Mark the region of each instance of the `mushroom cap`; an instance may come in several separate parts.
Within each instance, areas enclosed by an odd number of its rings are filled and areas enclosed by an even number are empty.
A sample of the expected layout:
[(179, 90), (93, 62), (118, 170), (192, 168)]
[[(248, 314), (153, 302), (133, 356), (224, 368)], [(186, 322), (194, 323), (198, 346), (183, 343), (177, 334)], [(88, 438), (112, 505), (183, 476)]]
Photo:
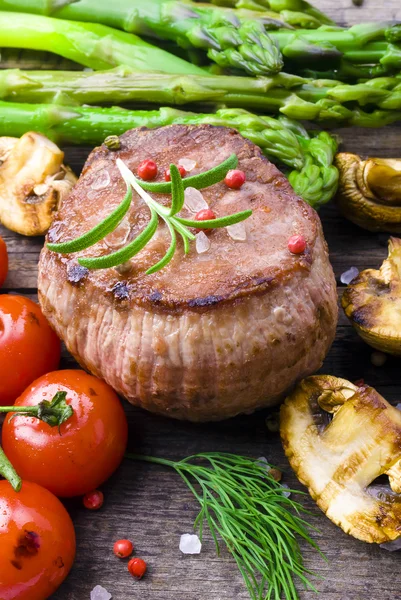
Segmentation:
[(401, 239), (390, 237), (388, 258), (384, 262), (379, 270), (368, 269), (360, 273), (345, 290), (342, 299), (342, 305), (346, 315), (350, 320), (352, 324), (364, 341), (376, 349), (392, 354), (401, 356)]
[[(301, 381), (282, 406), (280, 431), (285, 452), (290, 463), (298, 478), (308, 489), (310, 494), (327, 517), (349, 534), (360, 540), (371, 543), (382, 543), (394, 540), (401, 536), (401, 412), (392, 406), (372, 388), (365, 385), (358, 387), (345, 380), (331, 376), (312, 376)], [(373, 483), (381, 475), (388, 475), (390, 487)]]
[(344, 216), (362, 228), (372, 231), (380, 231), (396, 233), (401, 232), (401, 159), (392, 159), (370, 158), (363, 161), (360, 156), (349, 153), (338, 153), (335, 158), (335, 163), (340, 173), (337, 201), (339, 207)]
[(54, 212), (60, 203), (69, 193), (76, 182), (76, 178), (71, 170), (63, 165), (64, 153), (52, 142), (42, 135), (34, 132), (28, 132), (19, 139), (7, 137), (0, 138), (0, 222), (5, 226), (13, 231), (27, 236), (43, 235), (49, 228)]

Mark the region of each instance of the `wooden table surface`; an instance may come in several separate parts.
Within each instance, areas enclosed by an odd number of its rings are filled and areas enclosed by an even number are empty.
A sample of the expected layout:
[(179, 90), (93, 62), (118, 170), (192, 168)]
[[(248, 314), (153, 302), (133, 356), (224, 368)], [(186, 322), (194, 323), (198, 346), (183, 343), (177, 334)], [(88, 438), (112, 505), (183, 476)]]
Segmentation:
[[(197, 504), (176, 473), (161, 467), (126, 461), (104, 488), (105, 504), (101, 511), (92, 513), (84, 509), (78, 500), (67, 503), (76, 527), (78, 546), (76, 562), (68, 579), (52, 598), (56, 600), (89, 600), (92, 588), (98, 584), (105, 586), (116, 600), (140, 599), (147, 600), (247, 600), (249, 596), (234, 562), (226, 551), (217, 559), (211, 539), (206, 536), (201, 555), (184, 557), (178, 549), (180, 534), (192, 531), (192, 524), (197, 513)], [(177, 459), (201, 451), (229, 451), (256, 457), (265, 456), (285, 471), (285, 483), (300, 488), (285, 459), (278, 436), (267, 433), (264, 412), (215, 424), (195, 425), (160, 418), (126, 405), (130, 430), (130, 450)], [(306, 564), (321, 576), (316, 585), (324, 600), (401, 600), (400, 553), (390, 553), (347, 536), (320, 513), (309, 497), (304, 503), (316, 512), (311, 522), (321, 530), (314, 536), (328, 559), (327, 564), (309, 549), (305, 548)], [(341, 313), (337, 337), (321, 371), (353, 380), (364, 378), (394, 404), (401, 400), (401, 363), (392, 357), (380, 369), (370, 363), (371, 349), (360, 340)], [(353, 265), (361, 269), (379, 266), (386, 255), (387, 236), (372, 234), (359, 229), (340, 217), (333, 204), (320, 211), (333, 265), (338, 281), (341, 273)], [(43, 240), (24, 238), (0, 228), (0, 233), (6, 241), (10, 255), (10, 271), (3, 293), (14, 292), (36, 298), (37, 261)], [(401, 18), (401, 0), (366, 0), (362, 8), (355, 7), (350, 0), (315, 0), (315, 4), (341, 24), (351, 24), (369, 20)], [(345, 150), (380, 156), (401, 156), (401, 129), (394, 127), (380, 130), (339, 130)], [(148, 576), (139, 582), (133, 581), (124, 565), (112, 555), (113, 541), (126, 537), (134, 541), (137, 554), (145, 559), (149, 566)], [(65, 148), (67, 161), (78, 174), (89, 149)], [(313, 600), (315, 593), (300, 591), (301, 600)], [(63, 367), (74, 365), (73, 360), (64, 352)]]

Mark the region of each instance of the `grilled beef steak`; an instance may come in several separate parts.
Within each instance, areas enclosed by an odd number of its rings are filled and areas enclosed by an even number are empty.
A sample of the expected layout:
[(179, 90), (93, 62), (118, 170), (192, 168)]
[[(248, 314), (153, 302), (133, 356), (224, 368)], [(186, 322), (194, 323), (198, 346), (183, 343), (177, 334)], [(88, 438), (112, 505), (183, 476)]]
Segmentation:
[[(234, 241), (225, 228), (209, 232), (210, 250), (199, 255), (193, 243), (188, 257), (180, 244), (171, 263), (158, 273), (146, 276), (145, 271), (162, 257), (169, 244), (168, 231), (162, 223), (152, 241), (123, 268), (89, 271), (78, 265), (76, 257), (106, 254), (132, 240), (149, 221), (149, 211), (135, 191), (129, 215), (116, 232), (95, 246), (78, 254), (62, 256), (44, 248), (40, 258), (39, 293), (43, 311), (78, 362), (92, 373), (104, 379), (132, 403), (157, 413), (195, 421), (217, 420), (277, 403), (294, 383), (319, 368), (334, 338), (337, 319), (336, 286), (318, 216), (312, 208), (295, 195), (285, 177), (262, 155), (260, 149), (233, 130), (209, 126), (173, 126), (153, 130), (141, 129), (128, 131), (121, 138), (121, 149), (116, 152), (101, 146), (93, 151), (73, 192), (63, 203), (49, 232), (48, 239), (53, 242), (66, 241), (84, 233), (98, 223), (122, 201), (126, 188), (114, 161), (120, 157), (134, 173), (142, 159), (152, 158), (159, 166), (159, 180), (170, 163), (178, 164), (180, 158), (194, 159), (198, 165), (191, 175), (210, 169), (235, 152), (239, 157), (239, 168), (246, 172), (247, 180), (240, 190), (230, 190), (223, 182), (202, 191), (204, 198), (219, 217), (249, 208), (253, 209), (253, 215), (245, 222), (247, 240)], [(296, 256), (288, 251), (288, 239), (295, 234), (303, 235), (308, 243), (305, 252)], [(171, 196), (156, 195), (163, 204), (171, 202)]]

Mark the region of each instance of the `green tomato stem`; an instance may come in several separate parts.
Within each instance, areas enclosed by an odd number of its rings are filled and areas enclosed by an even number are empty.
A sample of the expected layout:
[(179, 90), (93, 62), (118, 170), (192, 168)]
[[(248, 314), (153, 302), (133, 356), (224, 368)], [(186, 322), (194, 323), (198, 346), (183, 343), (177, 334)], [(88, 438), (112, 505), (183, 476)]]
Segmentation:
[(22, 486), (22, 481), (18, 474), (5, 454), (2, 448), (0, 446), (0, 475), (4, 477), (10, 484), (16, 492), (19, 492)]
[(46, 423), (52, 427), (56, 426), (60, 427), (60, 425), (70, 418), (73, 414), (73, 410), (71, 406), (66, 403), (67, 392), (63, 391), (58, 391), (50, 402), (45, 400), (34, 406), (0, 406), (0, 413), (11, 413), (34, 417)]
[(0, 406), (0, 413), (6, 413), (10, 412), (17, 413), (24, 413), (24, 414), (36, 417), (38, 416), (39, 406), (40, 405), (35, 405), (37, 406)]

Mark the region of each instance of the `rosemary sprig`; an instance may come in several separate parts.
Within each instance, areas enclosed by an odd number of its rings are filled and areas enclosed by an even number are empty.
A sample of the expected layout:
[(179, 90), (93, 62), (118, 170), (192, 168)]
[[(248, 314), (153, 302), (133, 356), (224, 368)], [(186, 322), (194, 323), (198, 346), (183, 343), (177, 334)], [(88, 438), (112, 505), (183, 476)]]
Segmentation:
[[(238, 158), (236, 154), (232, 154), (230, 157), (215, 167), (203, 173), (187, 177), (183, 181), (184, 189), (191, 187), (198, 189), (198, 190), (207, 188), (223, 180), (231, 169), (235, 169), (238, 164)], [(169, 182), (151, 182), (141, 181), (141, 187), (147, 191), (155, 193), (172, 193), (172, 180)]]
[[(165, 222), (170, 234), (171, 240), (170, 246), (162, 259), (147, 270), (145, 274), (150, 274), (162, 269), (173, 259), (177, 246), (177, 232), (183, 240), (185, 255), (190, 251), (190, 241), (194, 240), (195, 236), (188, 228), (208, 229), (225, 227), (247, 219), (252, 213), (251, 209), (216, 219), (205, 221), (188, 220), (177, 216), (183, 207), (185, 199), (185, 188), (190, 186), (202, 189), (219, 182), (224, 178), (229, 170), (238, 164), (237, 156), (233, 154), (219, 165), (208, 171), (183, 180), (178, 169), (174, 164), (170, 165), (171, 182), (165, 183), (157, 183), (151, 184), (138, 180), (121, 159), (117, 159), (116, 163), (127, 186), (127, 192), (122, 202), (110, 215), (88, 232), (77, 238), (66, 242), (46, 244), (49, 250), (63, 254), (79, 252), (92, 246), (114, 231), (127, 213), (131, 205), (133, 188), (146, 203), (150, 211), (150, 221), (143, 231), (131, 242), (123, 248), (108, 255), (78, 259), (79, 264), (89, 269), (103, 269), (117, 266), (126, 262), (141, 251), (148, 243), (156, 232), (160, 217)], [(155, 192), (171, 193), (172, 197), (171, 207), (169, 208), (157, 202), (146, 191), (149, 185), (156, 186)]]
[(219, 537), (223, 540), (234, 558), (246, 584), (252, 600), (280, 600), (283, 593), (286, 600), (298, 600), (298, 593), (294, 581), (297, 577), (307, 588), (317, 591), (309, 579), (313, 573), (304, 566), (298, 538), (302, 539), (322, 554), (310, 536), (307, 529), (313, 529), (300, 515), (307, 512), (302, 505), (283, 494), (284, 488), (270, 476), (260, 462), (243, 456), (221, 453), (206, 453), (191, 456), (179, 461), (172, 461), (156, 457), (128, 454), (127, 458), (164, 465), (173, 468), (180, 475), (196, 498), (201, 508), (194, 524), (202, 538), (205, 523), (207, 523), (219, 554)]

